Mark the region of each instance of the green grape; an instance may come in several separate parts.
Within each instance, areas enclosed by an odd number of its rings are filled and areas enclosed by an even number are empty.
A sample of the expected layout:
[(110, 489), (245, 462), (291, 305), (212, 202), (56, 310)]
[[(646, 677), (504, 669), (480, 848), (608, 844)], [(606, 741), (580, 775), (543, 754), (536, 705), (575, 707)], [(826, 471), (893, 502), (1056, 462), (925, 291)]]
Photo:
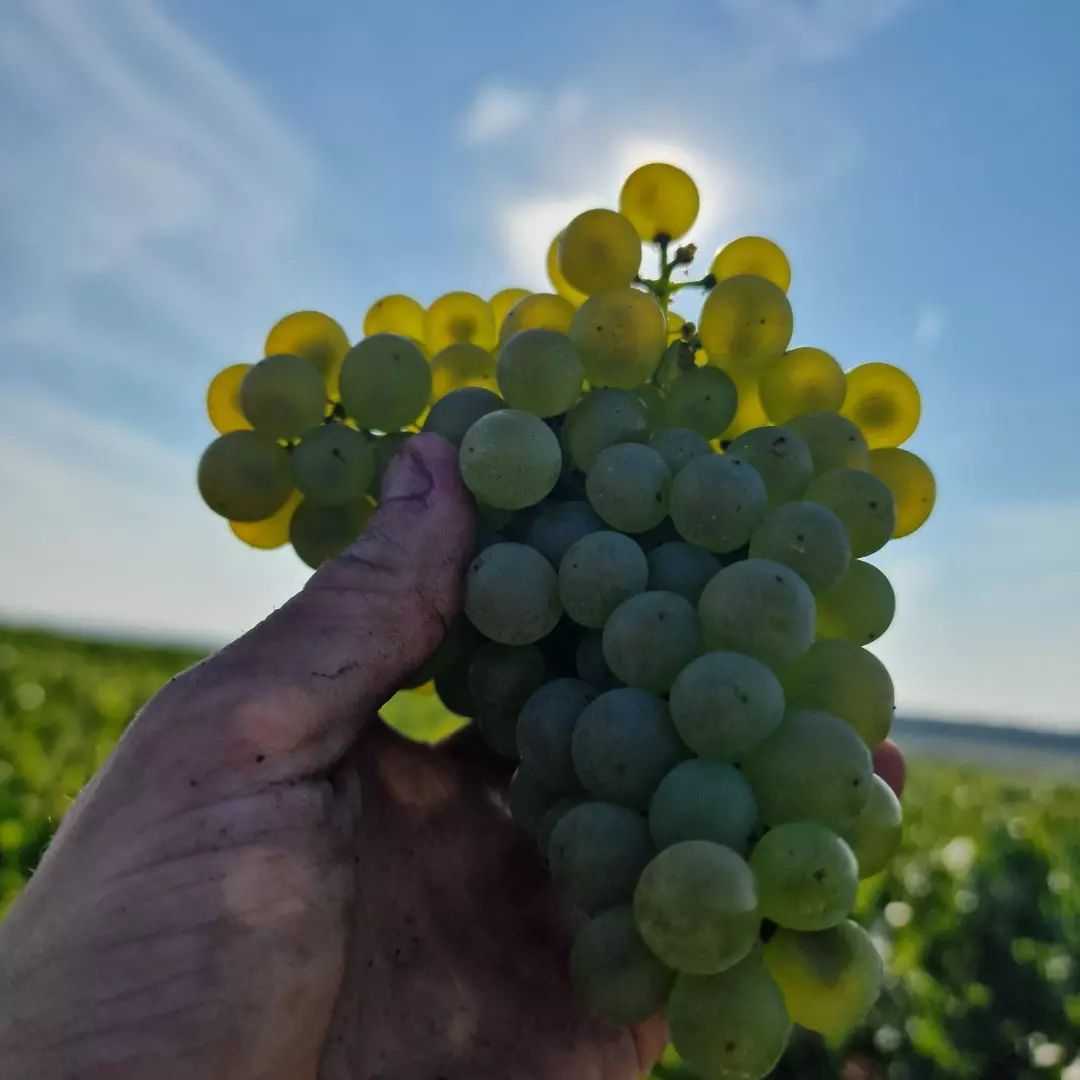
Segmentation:
[(660, 852), (645, 867), (636, 886), (633, 903), (636, 922), (646, 944), (661, 961), (681, 972), (709, 975), (731, 967), (748, 954), (758, 939), (760, 919), (753, 875), (747, 863), (730, 848), (707, 841), (680, 841)]
[(548, 862), (551, 837), (555, 827), (562, 818), (571, 810), (587, 801), (581, 795), (568, 795), (557, 799), (541, 817), (537, 825), (536, 834), (538, 848), (543, 859)]
[(517, 747), (520, 758), (551, 791), (562, 792), (575, 790), (580, 786), (572, 759), (571, 740), (581, 712), (598, 696), (596, 689), (579, 679), (561, 678), (547, 683), (536, 690), (522, 706), (517, 724)]
[(590, 1013), (618, 1026), (640, 1023), (663, 1007), (675, 976), (645, 946), (635, 925), (632, 909), (628, 906), (619, 906), (595, 916), (576, 933), (570, 955), (571, 978), (578, 998)]
[(217, 373), (208, 386), (206, 400), (207, 415), (218, 434), (226, 434), (232, 431), (250, 429), (251, 425), (243, 412), (240, 399), (240, 388), (244, 378), (253, 365), (244, 363), (230, 365)]
[(876, 656), (848, 640), (837, 638), (819, 640), (784, 673), (783, 680), (786, 697), (790, 704), (807, 708), (824, 710), (848, 722), (872, 750), (888, 736), (894, 714), (894, 686), (888, 671)]
[(666, 702), (638, 688), (625, 687), (608, 691), (589, 703), (578, 717), (572, 738), (573, 766), (581, 783), (595, 798), (644, 810), (662, 777), (685, 756), (685, 751), (672, 724)]
[(692, 603), (676, 592), (646, 591), (625, 600), (610, 615), (603, 628), (603, 645), (605, 658), (612, 672), (627, 685), (666, 694), (680, 671), (701, 651), (701, 636), (697, 614)]
[(507, 645), (528, 645), (538, 641), (553, 630), (561, 614), (556, 573), (544, 557), (528, 546), (515, 543), (496, 543), (477, 555), (468, 568), (465, 583), (465, 613), (476, 628), (493, 641)]
[(814, 821), (839, 831), (864, 807), (868, 797), (872, 768), (870, 751), (846, 722), (824, 711), (789, 708), (779, 728), (755, 747), (743, 762), (743, 769), (755, 792), (763, 821), (771, 827), (793, 821)]
[(695, 606), (707, 582), (723, 567), (721, 561), (714, 555), (702, 548), (680, 541), (669, 541), (658, 546), (648, 553), (647, 559), (649, 571), (647, 587), (651, 591), (662, 591), (676, 593), (684, 597)]
[(497, 389), (495, 356), (489, 351), (471, 343), (456, 343), (448, 346), (436, 354), (430, 364), (432, 385), (431, 400), (438, 401), (455, 390), (471, 387), (483, 389), (495, 393)]
[(628, 287), (596, 292), (576, 312), (570, 328), (570, 336), (581, 358), (586, 376), (592, 386), (632, 389), (647, 381), (656, 369), (666, 346), (666, 324), (662, 309), (651, 295), (637, 289)]
[(559, 567), (564, 556), (571, 546), (585, 536), (605, 529), (605, 523), (585, 501), (574, 500), (562, 502), (546, 504), (529, 524), (525, 536), (526, 542), (541, 552), (555, 567)]
[(412, 297), (402, 294), (391, 294), (374, 301), (365, 314), (363, 322), (363, 333), (365, 337), (381, 333), (392, 333), (420, 341), (423, 340), (424, 307)]
[(843, 524), (849, 535), (852, 553), (857, 557), (871, 554), (883, 547), (895, 530), (896, 518), (894, 501), (890, 490), (883, 482), (869, 472), (848, 468), (840, 468), (817, 476), (806, 491), (806, 498), (829, 508)]
[(247, 419), (258, 434), (274, 439), (295, 437), (323, 420), (326, 410), (326, 388), (320, 371), (309, 360), (290, 354), (279, 354), (267, 357), (256, 364), (246, 373), (240, 386), (240, 404)]
[(500, 391), (510, 406), (543, 417), (555, 416), (572, 408), (582, 394), (583, 368), (575, 350), (566, 334), (544, 329), (530, 329), (514, 334), (500, 349), (496, 369), (496, 377)]
[(725, 372), (716, 367), (693, 368), (675, 379), (667, 389), (663, 414), (665, 426), (691, 429), (707, 439), (717, 438), (728, 428), (736, 414), (738, 401), (735, 384)]
[(716, 253), (710, 267), (710, 273), (719, 281), (742, 275), (751, 275), (765, 279), (786, 293), (790, 285), (791, 272), (788, 260), (782, 249), (772, 241), (758, 236), (745, 236), (732, 241)]
[(762, 373), (779, 360), (787, 348), (793, 331), (793, 313), (787, 297), (782, 289), (764, 278), (750, 275), (739, 275), (720, 281), (709, 293), (702, 308), (698, 329), (701, 342), (711, 361), (718, 364), (738, 363), (751, 372)]
[(677, 978), (666, 1009), (673, 1045), (688, 1065), (703, 1076), (720, 1080), (760, 1080), (770, 1074), (779, 1062), (789, 1041), (792, 1025), (782, 994), (764, 965), (760, 950), (756, 949), (733, 967), (713, 975), (681, 975)]
[(354, 501), (369, 490), (375, 475), (375, 459), (371, 444), (363, 434), (340, 423), (321, 424), (305, 433), (290, 455), (294, 482), (307, 501), (321, 505), (338, 505)]
[(507, 757), (517, 758), (517, 726), (519, 713), (527, 700), (544, 683), (546, 668), (543, 652), (534, 645), (512, 646), (492, 642), (484, 644), (473, 654), (469, 667), (469, 692), (476, 709), (475, 716), (481, 733), (495, 751)]
[(610, 615), (623, 601), (645, 589), (648, 577), (648, 564), (644, 553), (634, 540), (617, 532), (604, 530), (589, 533), (569, 547), (559, 565), (558, 590), (562, 606), (568, 616), (579, 625), (597, 629), (602, 628)]
[(552, 829), (547, 848), (553, 881), (567, 901), (591, 914), (627, 902), (633, 894), (635, 885), (652, 854), (647, 825), (642, 815), (623, 806), (597, 801), (581, 803), (564, 813)]
[(788, 420), (786, 426), (802, 437), (809, 447), (816, 475), (840, 468), (865, 469), (869, 468), (869, 453), (866, 441), (860, 430), (847, 418), (831, 412), (815, 412), (801, 415)]
[(349, 348), (349, 340), (341, 326), (331, 317), (316, 311), (298, 311), (284, 317), (271, 328), (264, 346), (264, 357), (286, 354), (302, 357), (317, 368), (323, 378), (325, 386), (332, 394), (336, 393), (338, 377), (343, 359)]
[(869, 456), (871, 472), (889, 488), (894, 500), (896, 519), (893, 537), (898, 538), (911, 534), (923, 525), (932, 511), (936, 500), (936, 482), (932, 472), (923, 460), (911, 452), (897, 448), (872, 449)]
[(867, 363), (853, 369), (846, 374), (846, 394), (841, 412), (859, 427), (871, 448), (897, 447), (914, 433), (921, 415), (921, 401), (919, 392), (913, 380), (899, 368), (885, 363)]
[(505, 344), (517, 334), (532, 329), (543, 329), (564, 334), (569, 332), (576, 305), (564, 296), (547, 293), (533, 293), (523, 298), (511, 308), (502, 324), (499, 335), (499, 345)]
[(791, 419), (808, 413), (825, 412), (839, 412), (843, 405), (846, 392), (846, 379), (840, 366), (830, 354), (817, 348), (801, 347), (789, 351), (761, 377), (759, 385), (760, 401), (769, 419), (775, 424), (785, 424)]
[(694, 458), (710, 454), (712, 450), (707, 440), (697, 432), (687, 428), (665, 427), (653, 433), (648, 445), (659, 453), (667, 464), (673, 476)]
[(538, 831), (541, 819), (551, 807), (555, 798), (551, 791), (545, 787), (530, 763), (524, 762), (515, 770), (508, 787), (508, 802), (512, 819), (519, 828), (535, 836)]
[(469, 677), (470, 657), (436, 675), (434, 680), (435, 690), (440, 700), (447, 710), (459, 716), (470, 718), (475, 717), (476, 705), (471, 696), (469, 688)]
[(470, 386), (451, 391), (433, 404), (423, 425), (423, 431), (439, 434), (454, 445), (459, 447), (468, 429), (479, 419), (489, 413), (505, 408), (504, 400), (491, 391), (480, 387)]
[(658, 387), (650, 383), (646, 383), (634, 389), (633, 393), (645, 407), (650, 430), (654, 431), (661, 426), (664, 403), (664, 395)]
[(633, 394), (623, 390), (604, 388), (589, 392), (567, 415), (564, 426), (564, 435), (569, 456), (573, 464), (582, 471), (587, 471), (604, 448), (620, 443), (646, 441), (650, 429), (644, 404)]
[(490, 305), (479, 296), (465, 291), (456, 291), (442, 295), (429, 306), (424, 316), (423, 339), (433, 355), (456, 343), (468, 343), (486, 350), (494, 348), (496, 342), (494, 313)]
[(651, 163), (636, 168), (624, 182), (619, 197), (619, 211), (632, 223), (642, 241), (653, 242), (663, 237), (666, 241), (678, 239), (687, 233), (697, 218), (700, 202), (697, 186), (688, 174), (675, 166), (664, 163)]
[(736, 767), (724, 762), (694, 759), (675, 766), (658, 785), (649, 804), (649, 820), (651, 835), (658, 850), (684, 841), (703, 840), (724, 845), (743, 855), (748, 851), (752, 834), (758, 823), (758, 811), (751, 786)]
[(575, 662), (578, 677), (601, 692), (617, 688), (623, 685), (615, 677), (608, 666), (603, 654), (602, 636), (600, 632), (582, 634), (576, 652)]
[(851, 562), (851, 547), (845, 523), (827, 506), (808, 501), (786, 503), (771, 510), (758, 525), (751, 537), (749, 551), (751, 557), (765, 559), (784, 564), (797, 572), (815, 593), (831, 588), (842, 578)]
[(365, 497), (342, 505), (323, 506), (304, 500), (297, 506), (290, 523), (290, 540), (298, 556), (314, 570), (327, 560), (335, 557), (358, 538), (374, 510), (374, 504)]
[(638, 272), (642, 257), (641, 241), (631, 221), (619, 213), (605, 209), (592, 209), (580, 214), (571, 221), (558, 238), (557, 263), (560, 272), (573, 287), (588, 295), (629, 285)]
[(391, 461), (406, 442), (413, 436), (409, 433), (403, 432), (393, 432), (382, 436), (374, 437), (371, 442), (374, 464), (374, 476), (369, 491), (371, 495), (378, 498), (386, 471)]
[(790, 428), (767, 426), (747, 430), (733, 440), (728, 447), (727, 452), (745, 461), (756, 469), (764, 482), (770, 506), (775, 506), (801, 497), (813, 476), (813, 463), (810, 450), (804, 439)]
[(658, 525), (667, 515), (671, 473), (663, 459), (656, 451), (641, 443), (621, 443), (606, 448), (599, 453), (587, 473), (586, 488), (589, 501), (596, 513), (611, 527), (627, 533), (642, 533)]
[(271, 550), (284, 546), (289, 541), (289, 530), (292, 516), (301, 499), (300, 493), (294, 490), (278, 510), (268, 517), (254, 522), (229, 521), (230, 529), (236, 537), (249, 546), (259, 550)]
[(293, 489), (288, 454), (273, 441), (253, 431), (237, 430), (218, 437), (205, 450), (198, 464), (197, 480), (199, 491), (207, 506), (216, 513), (234, 522), (255, 522), (268, 518), (284, 505)]
[(341, 391), (342, 403), (347, 413), (361, 428), (392, 432), (413, 422), (427, 406), (432, 388), (431, 370), (421, 349), (410, 339), (398, 335), (382, 333), (365, 338), (351, 349), (346, 356), (341, 371)]
[(719, 554), (729, 553), (746, 544), (766, 510), (767, 498), (765, 486), (756, 470), (733, 455), (710, 454), (694, 458), (673, 478), (670, 499), (671, 519), (683, 539)]
[(492, 507), (508, 510), (517, 510), (537, 504), (550, 493), (558, 480), (562, 467), (562, 454), (557, 437), (543, 420), (517, 409), (502, 409), (483, 416), (471, 426), (462, 441), (459, 456), (462, 480), (478, 500)]
[(708, 652), (694, 660), (681, 671), (672, 686), (670, 704), (673, 721), (682, 739), (697, 754), (730, 762), (739, 762), (781, 725), (784, 709), (784, 693), (777, 678), (765, 664), (748, 656), (734, 652)]
[(652, 378), (652, 383), (665, 394), (684, 375), (697, 370), (694, 350), (690, 342), (679, 336), (668, 342), (660, 362)]
[(884, 976), (882, 960), (867, 932), (850, 920), (846, 920), (827, 930), (808, 932), (782, 929), (775, 933), (763, 950), (766, 967), (780, 988), (789, 1014), (796, 1023), (833, 1039), (841, 1038), (863, 1020), (879, 996)]
[(498, 336), (507, 317), (516, 304), (530, 295), (532, 291), (522, 288), (506, 288), (498, 292), (491, 297), (489, 302), (495, 319), (496, 333)]
[(902, 835), (902, 813), (901, 804), (892, 789), (880, 776), (874, 775), (871, 779), (870, 793), (865, 806), (844, 831), (843, 835), (850, 844), (857, 861), (860, 879), (870, 877), (884, 869), (899, 848)]
[(855, 857), (847, 843), (828, 828), (813, 822), (791, 822), (771, 828), (755, 846), (749, 862), (756, 880), (761, 914), (784, 928), (806, 931), (824, 930), (841, 922), (853, 908), (858, 884), (858, 870)]
[(788, 567), (770, 560), (753, 558), (737, 562), (721, 570), (706, 586), (701, 595), (699, 606), (704, 642), (708, 649), (743, 652), (775, 668), (790, 664), (809, 648), (814, 639), (815, 599), (803, 579)]
[(837, 585), (817, 598), (817, 637), (826, 639), (841, 638), (860, 644), (866, 644), (879, 638), (891, 625), (895, 612), (895, 594), (885, 574), (872, 564), (854, 559), (847, 572)]
[(451, 623), (445, 633), (442, 641), (433, 654), (412, 673), (405, 684), (406, 689), (415, 689), (435, 679), (441, 672), (471, 659), (472, 654), (480, 645), (483, 639), (464, 615), (458, 615)]

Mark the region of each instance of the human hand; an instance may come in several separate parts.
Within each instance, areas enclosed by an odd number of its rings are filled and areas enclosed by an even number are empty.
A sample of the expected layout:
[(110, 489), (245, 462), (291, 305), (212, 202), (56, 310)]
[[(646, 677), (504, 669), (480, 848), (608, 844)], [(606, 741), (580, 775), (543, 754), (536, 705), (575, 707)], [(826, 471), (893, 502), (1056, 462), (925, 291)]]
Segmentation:
[(628, 1032), (584, 1017), (568, 984), (565, 933), (536, 856), (514, 831), (496, 795), (503, 776), (465, 740), (441, 752), (404, 743), (375, 722), (376, 710), (435, 648), (460, 605), (459, 582), (472, 545), (473, 519), (451, 448), (435, 436), (415, 437), (389, 469), (382, 506), (363, 537), (340, 559), (322, 568), (292, 601), (222, 652), (173, 680), (147, 705), (71, 809), (34, 877), (0, 928), (0, 1076), (40, 1080), (132, 1077), (325, 1080), (632, 1079), (660, 1054), (665, 1034), (659, 1018)]

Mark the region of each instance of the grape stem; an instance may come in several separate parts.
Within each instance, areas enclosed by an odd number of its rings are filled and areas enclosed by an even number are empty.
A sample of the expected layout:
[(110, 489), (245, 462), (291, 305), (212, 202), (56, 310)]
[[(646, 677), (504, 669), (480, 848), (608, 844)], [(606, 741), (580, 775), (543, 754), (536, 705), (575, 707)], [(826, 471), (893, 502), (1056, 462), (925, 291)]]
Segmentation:
[(663, 311), (667, 314), (670, 298), (677, 292), (688, 287), (712, 288), (717, 281), (711, 273), (695, 281), (675, 282), (671, 280), (672, 272), (680, 266), (689, 266), (696, 255), (696, 246), (692, 244), (680, 246), (676, 251), (673, 258), (669, 258), (668, 252), (670, 238), (661, 234), (654, 238), (659, 250), (660, 270), (658, 278), (650, 279), (635, 275), (635, 282), (642, 284), (657, 298)]

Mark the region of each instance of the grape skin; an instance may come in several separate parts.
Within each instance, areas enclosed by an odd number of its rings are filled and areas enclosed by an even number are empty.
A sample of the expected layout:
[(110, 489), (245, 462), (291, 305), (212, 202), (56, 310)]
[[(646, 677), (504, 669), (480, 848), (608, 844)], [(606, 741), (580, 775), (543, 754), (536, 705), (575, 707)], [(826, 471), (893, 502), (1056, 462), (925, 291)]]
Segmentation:
[(254, 522), (268, 518), (283, 506), (293, 489), (289, 460), (285, 451), (271, 440), (254, 431), (238, 430), (220, 436), (205, 449), (198, 466), (197, 483), (202, 499), (211, 510), (231, 521)]
[(517, 722), (517, 747), (520, 758), (551, 791), (563, 792), (576, 790), (580, 784), (574, 765), (571, 747), (573, 734), (581, 713), (597, 696), (597, 690), (580, 679), (560, 678), (549, 682), (534, 691), (522, 706)]
[(750, 838), (758, 823), (758, 812), (752, 789), (738, 769), (727, 763), (694, 758), (677, 765), (660, 781), (649, 803), (649, 825), (654, 844), (661, 850), (681, 841), (705, 840), (724, 845), (741, 854), (748, 852)]
[(558, 586), (561, 603), (571, 619), (583, 626), (597, 629), (602, 628), (610, 615), (622, 602), (645, 589), (648, 577), (648, 564), (644, 553), (631, 537), (608, 530), (589, 533), (570, 546), (559, 565)]
[(766, 510), (767, 498), (765, 487), (757, 471), (733, 455), (709, 455), (693, 458), (676, 476), (672, 484), (670, 499), (671, 516), (677, 530), (684, 539), (718, 554), (728, 553), (745, 544)]
[(750, 556), (782, 563), (798, 573), (815, 593), (827, 590), (839, 582), (849, 567), (852, 555), (848, 532), (842, 520), (828, 507), (812, 501), (786, 503), (770, 511), (754, 531), (750, 543)]
[(465, 613), (476, 628), (488, 638), (505, 645), (528, 645), (540, 640), (554, 629), (563, 611), (559, 602), (557, 576), (547, 560), (532, 548), (517, 543), (497, 543), (481, 552), (468, 567), (465, 584)]
[(667, 516), (671, 478), (671, 473), (660, 454), (646, 445), (638, 443), (623, 443), (608, 447), (598, 454), (586, 476), (586, 490), (591, 506), (609, 526), (622, 532), (635, 534), (645, 532), (655, 527)]
[(701, 635), (696, 610), (686, 598), (676, 593), (657, 591), (645, 591), (624, 601), (611, 613), (603, 629), (604, 656), (612, 672), (625, 683), (657, 693), (667, 693), (678, 674), (700, 651)]
[(478, 500), (498, 509), (518, 510), (538, 503), (551, 492), (559, 478), (562, 466), (562, 454), (556, 436), (542, 420), (528, 413), (512, 409), (502, 409), (484, 415), (469, 428), (461, 442), (459, 457), (462, 479)]

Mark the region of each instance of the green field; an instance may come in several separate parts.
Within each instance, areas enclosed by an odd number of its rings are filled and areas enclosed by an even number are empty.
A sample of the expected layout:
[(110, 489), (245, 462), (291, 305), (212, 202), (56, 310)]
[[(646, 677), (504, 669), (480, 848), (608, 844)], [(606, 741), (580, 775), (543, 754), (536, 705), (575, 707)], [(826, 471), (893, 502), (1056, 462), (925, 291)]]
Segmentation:
[[(863, 885), (859, 915), (891, 959), (888, 989), (866, 1024), (842, 1047), (827, 1048), (810, 1035), (796, 1039), (776, 1076), (860, 1080), (956, 1077), (977, 1080), (1080, 1080), (1080, 1065), (1069, 1067), (1080, 1052), (1080, 783), (1033, 772), (998, 773), (915, 759), (905, 803), (907, 822), (904, 849), (892, 869)], [(0, 913), (11, 901), (39, 859), (57, 823), (86, 779), (103, 761), (131, 715), (169, 676), (199, 657), (196, 652), (84, 642), (37, 632), (0, 629)], [(675, 1063), (658, 1068), (657, 1077), (689, 1076)]]

